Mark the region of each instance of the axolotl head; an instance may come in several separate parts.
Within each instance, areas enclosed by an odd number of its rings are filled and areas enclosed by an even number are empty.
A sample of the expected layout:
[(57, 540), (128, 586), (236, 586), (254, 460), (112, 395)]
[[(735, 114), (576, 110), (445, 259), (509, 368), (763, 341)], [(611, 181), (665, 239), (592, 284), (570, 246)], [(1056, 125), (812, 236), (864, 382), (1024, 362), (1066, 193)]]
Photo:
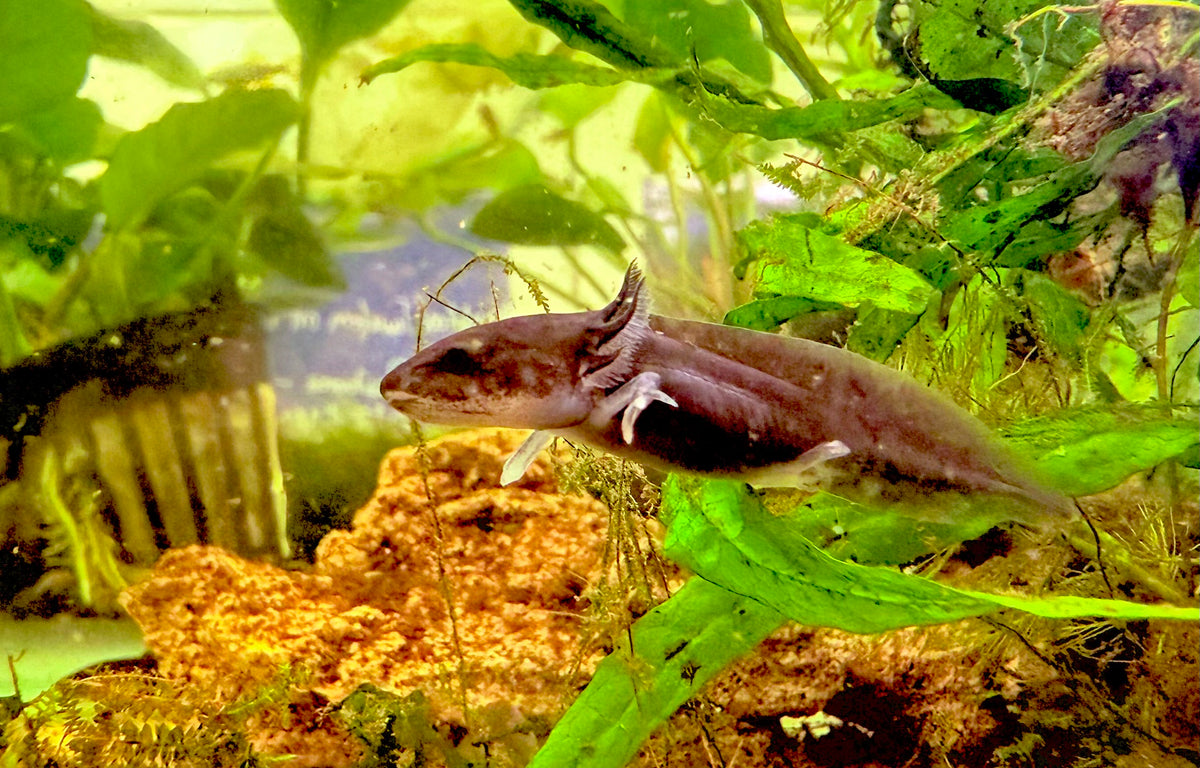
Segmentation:
[(631, 375), (641, 336), (648, 331), (639, 271), (631, 266), (618, 297), (604, 309), (587, 312), (516, 317), (474, 327), (449, 336), (425, 348), (383, 377), (380, 394), (397, 410), (419, 421), (449, 425), (555, 429), (573, 426), (583, 421), (604, 390), (620, 384)]

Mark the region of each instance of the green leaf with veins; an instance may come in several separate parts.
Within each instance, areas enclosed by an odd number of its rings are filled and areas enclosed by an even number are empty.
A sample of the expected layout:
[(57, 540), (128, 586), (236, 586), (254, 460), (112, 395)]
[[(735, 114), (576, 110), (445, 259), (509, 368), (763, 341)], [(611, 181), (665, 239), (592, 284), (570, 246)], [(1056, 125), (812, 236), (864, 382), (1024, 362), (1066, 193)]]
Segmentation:
[(111, 228), (118, 229), (135, 225), (147, 216), (159, 201), (194, 181), (216, 162), (237, 151), (260, 149), (277, 140), (285, 129), (297, 120), (300, 108), (284, 90), (272, 90), (231, 91), (204, 102), (176, 104), (158, 121), (122, 137), (117, 144), (105, 173), (100, 180), (100, 198)]
[(74, 0), (4, 0), (0, 5), (0, 92), (0, 124), (20, 116), (52, 108), (57, 103), (73, 96), (84, 80), (93, 43), (92, 28), (85, 4)]
[(563, 198), (541, 185), (533, 184), (513, 188), (501, 193), (477, 213), (469, 228), (474, 234), (490, 239), (529, 245), (597, 245), (614, 252), (622, 251), (626, 244), (613, 227), (599, 214), (579, 203)]

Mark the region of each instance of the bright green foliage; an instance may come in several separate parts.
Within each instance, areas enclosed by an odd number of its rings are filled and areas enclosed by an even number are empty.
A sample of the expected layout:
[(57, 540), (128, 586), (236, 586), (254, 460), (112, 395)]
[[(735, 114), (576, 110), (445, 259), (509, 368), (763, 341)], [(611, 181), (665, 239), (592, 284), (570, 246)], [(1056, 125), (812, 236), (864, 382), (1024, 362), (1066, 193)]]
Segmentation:
[(36, 147), (59, 164), (66, 165), (84, 160), (91, 156), (102, 122), (101, 112), (97, 105), (90, 101), (72, 97), (56, 102), (47, 109), (22, 115), (14, 120), (14, 131), (32, 146)]
[(539, 185), (525, 185), (508, 190), (500, 194), (479, 211), (471, 224), (471, 231), (482, 237), (509, 242), (536, 245), (578, 245), (597, 244), (616, 253), (624, 248), (624, 243), (619, 234), (598, 214), (578, 203), (566, 199)]
[(193, 181), (215, 162), (235, 151), (259, 149), (278, 140), (283, 131), (299, 117), (297, 104), (286, 92), (278, 90), (233, 91), (204, 102), (175, 105), (158, 121), (124, 137), (117, 145), (101, 183), (101, 200), (112, 228), (121, 229), (137, 224), (166, 196)]
[(549, 88), (567, 84), (602, 86), (614, 85), (627, 80), (629, 76), (616, 70), (586, 64), (559, 56), (519, 54), (509, 57), (500, 57), (490, 53), (477, 44), (435, 44), (421, 47), (378, 63), (363, 72), (362, 79), (365, 84), (384, 74), (398, 72), (418, 62), (442, 62), (491, 67), (502, 72), (515, 83), (523, 87), (533, 89)]
[[(1060, 214), (1072, 200), (1094, 188), (1116, 154), (1145, 132), (1164, 120), (1174, 104), (1154, 112), (1136, 117), (1123, 127), (1108, 134), (1099, 142), (1093, 155), (1088, 160), (1065, 167), (1034, 187), (1031, 191), (990, 204), (974, 207), (948, 218), (941, 231), (946, 237), (961, 244), (966, 249), (985, 252), (997, 252), (1027, 224), (1039, 223), (1041, 219)], [(1059, 247), (1059, 243), (1052, 241), (1049, 247)]]
[(773, 331), (790, 318), (807, 313), (840, 309), (842, 305), (829, 302), (816, 301), (802, 296), (780, 296), (755, 300), (728, 311), (723, 320), (724, 324), (764, 331)]
[(772, 515), (742, 483), (671, 476), (663, 488), (663, 516), (669, 527), (664, 545), (669, 555), (683, 562), (703, 578), (767, 604), (799, 623), (867, 633), (908, 626), (939, 623), (986, 614), (1005, 607), (1053, 618), (1100, 616), (1128, 618), (1200, 619), (1197, 609), (1062, 596), (1039, 598), (995, 595), (959, 590), (887, 568), (876, 568), (839, 561), (808, 541), (786, 517)]
[(56, 103), (70, 98), (81, 84), (86, 72), (92, 44), (92, 28), (85, 4), (76, 0), (3, 0), (0, 5), (0, 80), (5, 85), (0, 90), (0, 125), (13, 118), (53, 107)]
[(667, 554), (691, 567), (699, 576), (632, 626), (633, 655), (625, 642), (602, 662), (588, 687), (560, 721), (531, 766), (618, 767), (632, 758), (641, 742), (716, 671), (757, 644), (786, 618), (811, 626), (829, 626), (856, 632), (874, 632), (906, 626), (944, 622), (1010, 608), (1049, 618), (1200, 619), (1200, 609), (1064, 596), (1034, 598), (959, 590), (888, 568), (869, 567), (837, 560), (801, 536), (790, 518), (773, 516), (742, 483), (672, 476), (664, 484), (661, 516), (669, 526), (665, 545)]
[(1027, 301), (1031, 318), (1040, 336), (1056, 354), (1072, 362), (1081, 361), (1086, 342), (1085, 333), (1090, 321), (1090, 315), (1087, 306), (1077, 297), (1042, 273), (1028, 272), (1021, 275), (1023, 295)]
[(530, 764), (531, 768), (620, 768), (636, 754), (642, 742), (683, 703), (696, 694), (709, 679), (737, 657), (751, 650), (786, 619), (779, 612), (751, 598), (700, 579), (692, 579), (675, 595), (640, 618), (631, 630), (633, 653), (625, 640), (598, 667), (590, 683), (561, 720)]
[(981, 3), (970, 0), (950, 0), (946, 2), (921, 1), (913, 4), (915, 34), (919, 35), (921, 55), (926, 59), (930, 77), (937, 80), (977, 80), (987, 77), (1016, 84), (1048, 86), (1060, 79), (1079, 59), (1100, 40), (1095, 19), (1078, 15), (1058, 17), (1048, 13), (1041, 22), (1022, 26), (1015, 35), (1009, 26), (1011, 22), (1047, 4), (1044, 0), (991, 0)]
[(652, 36), (654, 40), (668, 50), (677, 61), (687, 61), (693, 54), (702, 66), (721, 58), (743, 73), (763, 83), (770, 82), (772, 73), (769, 52), (762, 46), (761, 38), (751, 26), (749, 13), (744, 5), (734, 2), (711, 3), (706, 0), (644, 0), (625, 3), (624, 20), (633, 27)]
[[(28, 702), (63, 677), (99, 663), (141, 657), (146, 651), (141, 631), (133, 621), (128, 619), (80, 618), (65, 615), (51, 619), (32, 618), (19, 621), (0, 615), (0, 658), (13, 657), (21, 698)], [(6, 669), (0, 677), (0, 697), (13, 696), (12, 680)]]
[(91, 8), (91, 18), (94, 37), (95, 54), (132, 63), (146, 68), (173, 85), (199, 91), (206, 90), (204, 78), (190, 59), (171, 43), (154, 27), (144, 22), (114, 18)]
[(546, 27), (561, 39), (568, 46), (587, 53), (620, 69), (639, 69), (657, 67), (668, 67), (682, 63), (680, 58), (669, 53), (647, 36), (623, 22), (603, 5), (586, 0), (509, 0), (519, 13), (528, 20)]
[(755, 275), (758, 293), (801, 297), (818, 301), (854, 306), (866, 299), (881, 309), (912, 313), (920, 313), (936, 295), (936, 291), (920, 274), (879, 254), (857, 248), (807, 225), (808, 218), (779, 215), (768, 221), (759, 221), (742, 230), (738, 236), (751, 272)]
[(917, 85), (892, 97), (866, 101), (820, 101), (805, 107), (766, 108), (758, 105), (741, 103), (697, 92), (695, 98), (699, 111), (730, 131), (752, 134), (768, 140), (798, 139), (823, 143), (840, 142), (854, 132), (894, 120), (904, 121), (917, 117), (927, 108), (953, 109), (958, 103), (929, 86)]
[(411, 0), (348, 0), (277, 0), (276, 4), (280, 12), (295, 32), (300, 42), (303, 60), (301, 78), (304, 90), (309, 90), (323, 67), (341, 48), (349, 43), (375, 33), (405, 8)]
[(1022, 452), (1035, 460), (1043, 475), (1065, 493), (1075, 496), (1094, 494), (1115, 486), (1134, 473), (1152, 468), (1166, 461), (1179, 457), (1191, 461), (1198, 449), (1197, 414), (1195, 408), (1172, 409), (1152, 404), (1128, 404), (1109, 406), (1088, 406), (1071, 409), (1018, 423), (1005, 430), (1005, 436)]

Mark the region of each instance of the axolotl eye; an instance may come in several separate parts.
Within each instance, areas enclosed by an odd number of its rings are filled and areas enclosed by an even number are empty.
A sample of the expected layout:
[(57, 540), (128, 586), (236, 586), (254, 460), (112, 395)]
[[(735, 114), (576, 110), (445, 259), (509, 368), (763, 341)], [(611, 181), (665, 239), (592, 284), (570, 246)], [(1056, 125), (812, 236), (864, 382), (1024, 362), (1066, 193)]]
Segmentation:
[(471, 354), (464, 349), (457, 347), (450, 347), (441, 356), (431, 363), (431, 367), (443, 373), (460, 376), (471, 376), (480, 372), (480, 364)]

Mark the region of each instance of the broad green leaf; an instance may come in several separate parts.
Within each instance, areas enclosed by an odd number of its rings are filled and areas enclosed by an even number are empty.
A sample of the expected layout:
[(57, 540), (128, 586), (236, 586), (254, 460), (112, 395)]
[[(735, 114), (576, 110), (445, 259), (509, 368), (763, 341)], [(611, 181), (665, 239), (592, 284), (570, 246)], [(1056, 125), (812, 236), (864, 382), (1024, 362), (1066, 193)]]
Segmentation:
[(92, 157), (98, 134), (103, 121), (100, 109), (94, 102), (72, 97), (57, 102), (47, 109), (22, 115), (14, 120), (14, 130), (49, 156), (60, 166), (70, 165)]
[(90, 7), (94, 42), (94, 53), (113, 59), (129, 62), (146, 68), (167, 82), (180, 87), (204, 92), (205, 79), (190, 59), (155, 28), (145, 22), (119, 19), (107, 15)]
[(984, 4), (977, 0), (921, 0), (912, 6), (913, 22), (911, 34), (920, 41), (919, 52), (931, 78), (938, 80), (971, 80), (987, 78), (1029, 85), (1026, 69), (1030, 57), (1054, 65), (1054, 72), (1044, 72), (1035, 85), (1045, 88), (1055, 84), (1098, 40), (1092, 23), (1071, 22), (1049, 27), (1049, 36), (1044, 35), (1041, 25), (1022, 25), (1015, 37), (1006, 30), (1007, 25), (1047, 3), (1043, 0), (990, 0)]
[(916, 314), (923, 312), (937, 292), (920, 274), (877, 253), (854, 247), (837, 238), (799, 223), (806, 220), (780, 214), (769, 221), (757, 221), (739, 232), (738, 238), (746, 260), (752, 261), (757, 280), (755, 289), (760, 293), (796, 296), (855, 307), (868, 300), (878, 308)]
[(260, 258), (266, 267), (303, 286), (345, 288), (344, 279), (334, 263), (319, 234), (300, 206), (300, 202), (291, 192), (286, 182), (280, 176), (268, 176), (261, 181), (249, 201), (261, 213), (254, 219), (246, 244), (247, 250)]
[(1084, 340), (1084, 332), (1090, 321), (1090, 312), (1086, 305), (1060, 285), (1041, 273), (1025, 272), (1021, 276), (1023, 292), (1033, 324), (1039, 336), (1047, 342), (1055, 353), (1071, 361), (1079, 362)]
[(848, 333), (846, 347), (852, 351), (878, 362), (886, 361), (899, 343), (916, 324), (921, 315), (910, 313), (876, 308), (871, 302), (865, 302), (859, 309), (857, 320)]
[(818, 493), (801, 505), (784, 513), (799, 535), (803, 536), (837, 559), (864, 565), (903, 565), (924, 556), (981, 536), (1000, 521), (986, 515), (978, 515), (947, 523), (919, 520), (891, 509), (870, 507), (854, 503), (826, 493)]
[(664, 97), (656, 92), (651, 92), (644, 102), (638, 114), (633, 141), (636, 150), (648, 164), (653, 172), (662, 173), (668, 168), (671, 140), (670, 122), (671, 117)]
[(986, 252), (1001, 248), (1014, 238), (1025, 224), (1057, 216), (1075, 198), (1094, 187), (1100, 177), (1091, 171), (1090, 164), (1083, 162), (1066, 168), (1047, 182), (1036, 186), (1029, 192), (991, 204), (978, 206), (947, 217), (940, 231), (949, 239), (957, 242), (967, 250)]
[(658, 40), (623, 22), (604, 6), (589, 0), (508, 0), (528, 20), (549, 29), (569, 47), (585, 52), (636, 78), (688, 100), (693, 100), (700, 94), (713, 94), (736, 103), (756, 104), (757, 100), (742, 94), (735, 82), (736, 78), (727, 78), (708, 68), (696, 68), (690, 55), (680, 58), (663, 46)]
[(528, 54), (522, 53), (506, 57), (496, 56), (475, 43), (458, 44), (434, 44), (421, 47), (378, 63), (363, 72), (361, 78), (366, 83), (383, 74), (398, 72), (419, 62), (437, 62), (489, 67), (500, 71), (516, 84), (529, 89), (549, 88), (569, 84), (600, 86), (614, 85), (629, 80), (629, 75), (613, 69), (586, 64), (561, 56)]
[(752, 650), (786, 619), (779, 613), (753, 599), (699, 579), (692, 579), (666, 601), (638, 619), (631, 629), (632, 645), (624, 641), (599, 665), (589, 685), (560, 720), (529, 768), (621, 768), (636, 755), (643, 741), (680, 706), (700, 691), (706, 682), (736, 658)]
[(787, 518), (773, 516), (742, 484), (671, 475), (663, 488), (663, 518), (669, 526), (664, 543), (665, 553), (705, 579), (754, 598), (806, 626), (832, 627), (859, 633), (871, 633), (907, 626), (943, 623), (990, 612), (995, 606), (974, 596), (962, 594), (927, 579), (909, 576), (887, 568), (874, 568), (838, 561), (808, 541)]
[(0, 0), (0, 90), (0, 125), (18, 116), (51, 108), (58, 102), (71, 97), (83, 83), (92, 46), (92, 30), (85, 4), (79, 0)]
[(1032, 597), (992, 594), (952, 588), (934, 581), (886, 568), (868, 567), (835, 559), (801, 535), (788, 517), (774, 515), (741, 483), (671, 475), (663, 487), (663, 519), (669, 524), (663, 550), (702, 578), (758, 600), (806, 626), (832, 627), (859, 633), (870, 633), (908, 626), (942, 623), (1010, 608), (1049, 618), (1080, 618), (1092, 616), (1133, 619), (1153, 618), (1187, 620), (1200, 620), (1200, 609), (1068, 596)]
[[(50, 619), (33, 619), (17, 620), (0, 616), (0, 657), (8, 656), (14, 659), (17, 681), (23, 699), (27, 701), (48, 688), (59, 679), (99, 663), (137, 658), (147, 653), (141, 631), (133, 621), (128, 619), (84, 618), (63, 615)], [(12, 678), (7, 673), (0, 676), (0, 696), (13, 696)]]
[(484, 189), (499, 191), (539, 182), (543, 177), (536, 158), (525, 146), (512, 139), (502, 139), (481, 145), (456, 148), (450, 156), (437, 158), (412, 172), (397, 189), (394, 205), (414, 210), (422, 210), (444, 202), (457, 204), (469, 195)]
[(750, 14), (742, 3), (728, 2), (711, 3), (706, 0), (639, 0), (626, 5), (624, 20), (648, 38), (655, 41), (670, 52), (677, 62), (685, 62), (693, 55), (702, 65), (716, 59), (723, 59), (743, 73), (763, 83), (771, 82), (771, 63), (768, 49), (763, 45), (761, 34), (751, 27)]
[(944, 174), (937, 185), (944, 205), (951, 206), (960, 205), (962, 200), (972, 195), (976, 187), (993, 188), (1007, 191), (1016, 185), (1027, 187), (1047, 179), (1070, 164), (1062, 155), (1044, 147), (1029, 148), (1004, 144), (992, 147), (970, 157)]
[(143, 219), (161, 199), (195, 180), (214, 163), (235, 151), (259, 149), (277, 140), (284, 130), (298, 118), (300, 108), (285, 91), (273, 90), (231, 91), (204, 102), (176, 104), (158, 121), (123, 137), (116, 146), (107, 171), (100, 179), (100, 197), (111, 229), (118, 229), (134, 225)]
[(310, 88), (322, 68), (342, 47), (351, 42), (374, 34), (401, 12), (411, 0), (275, 0), (280, 13), (292, 28), (300, 42), (303, 59), (301, 81), (305, 91)]
[(1136, 472), (1145, 471), (1187, 452), (1195, 451), (1200, 440), (1196, 409), (1171, 409), (1152, 404), (1073, 407), (1048, 416), (1021, 422), (1008, 428), (1004, 434), (1023, 454), (1036, 461), (1042, 476), (1060, 490), (1073, 496), (1094, 494), (1115, 486)]
[(537, 184), (532, 184), (511, 189), (501, 193), (477, 213), (469, 228), (474, 234), (494, 240), (531, 245), (598, 245), (615, 252), (621, 251), (625, 245), (619, 234), (601, 215), (576, 202), (566, 199)]
[(795, 317), (806, 313), (837, 310), (843, 307), (839, 304), (821, 302), (798, 296), (778, 296), (769, 298), (758, 299), (739, 306), (726, 313), (722, 322), (729, 325), (763, 331), (771, 331)]
[(538, 107), (541, 112), (556, 117), (565, 128), (571, 129), (609, 103), (616, 97), (618, 90), (614, 88), (599, 88), (581, 84), (569, 84), (547, 91), (539, 96)]

